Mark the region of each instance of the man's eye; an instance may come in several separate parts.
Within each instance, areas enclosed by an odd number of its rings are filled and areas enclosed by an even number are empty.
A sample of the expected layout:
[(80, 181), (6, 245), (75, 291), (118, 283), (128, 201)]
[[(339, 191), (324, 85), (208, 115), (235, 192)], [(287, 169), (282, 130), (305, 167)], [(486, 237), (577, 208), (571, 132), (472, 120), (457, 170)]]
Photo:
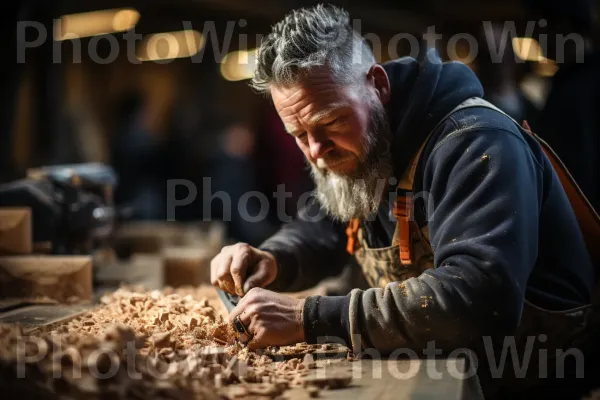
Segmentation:
[(307, 134), (305, 130), (304, 132), (301, 132), (296, 135), (296, 138), (301, 139), (303, 139), (306, 135)]
[(326, 127), (333, 127), (344, 126), (347, 120), (345, 117), (339, 117), (325, 124)]

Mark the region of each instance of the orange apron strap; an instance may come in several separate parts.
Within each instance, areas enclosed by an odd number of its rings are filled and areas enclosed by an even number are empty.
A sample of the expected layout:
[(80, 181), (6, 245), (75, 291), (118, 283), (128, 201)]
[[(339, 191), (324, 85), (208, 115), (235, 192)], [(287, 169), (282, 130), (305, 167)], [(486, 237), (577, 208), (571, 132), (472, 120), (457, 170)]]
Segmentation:
[(412, 202), (413, 200), (412, 195), (407, 194), (402, 196), (398, 195), (395, 202), (393, 212), (398, 224), (399, 238), (400, 260), (402, 265), (408, 265), (412, 264), (411, 233), (410, 223), (412, 212)]
[(558, 156), (546, 142), (531, 131), (527, 121), (523, 121), (522, 127), (527, 133), (535, 138), (540, 144), (544, 152), (549, 159), (556, 172), (569, 200), (574, 212), (593, 262), (598, 267), (600, 267), (600, 218), (589, 201), (581, 190), (564, 164)]
[(413, 261), (412, 256), (411, 233), (411, 222), (413, 215), (413, 187), (416, 170), (420, 160), (423, 151), (431, 136), (431, 132), (419, 149), (417, 153), (413, 158), (403, 176), (398, 184), (396, 191), (396, 199), (393, 212), (398, 224), (398, 230), (399, 236), (398, 240), (400, 251), (400, 260), (402, 265), (411, 265)]
[(359, 219), (354, 219), (350, 220), (347, 226), (346, 230), (346, 234), (348, 238), (347, 243), (347, 249), (346, 249), (349, 254), (353, 255), (356, 249), (358, 238)]

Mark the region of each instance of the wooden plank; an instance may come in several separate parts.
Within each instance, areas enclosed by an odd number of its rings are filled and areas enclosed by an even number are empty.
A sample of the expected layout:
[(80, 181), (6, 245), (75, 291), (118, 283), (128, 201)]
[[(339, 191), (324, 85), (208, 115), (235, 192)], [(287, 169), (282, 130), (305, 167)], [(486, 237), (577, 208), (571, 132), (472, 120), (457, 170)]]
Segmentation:
[(28, 208), (13, 208), (8, 207), (4, 208), (0, 208), (0, 255), (9, 255), (30, 254), (32, 251), (32, 227), (31, 210)]
[(59, 302), (70, 302), (76, 299), (86, 301), (91, 301), (93, 297), (92, 278), (92, 259), (88, 256), (59, 256), (27, 255), (25, 256), (8, 256), (0, 257), (0, 299), (25, 298), (33, 298), (46, 296)]

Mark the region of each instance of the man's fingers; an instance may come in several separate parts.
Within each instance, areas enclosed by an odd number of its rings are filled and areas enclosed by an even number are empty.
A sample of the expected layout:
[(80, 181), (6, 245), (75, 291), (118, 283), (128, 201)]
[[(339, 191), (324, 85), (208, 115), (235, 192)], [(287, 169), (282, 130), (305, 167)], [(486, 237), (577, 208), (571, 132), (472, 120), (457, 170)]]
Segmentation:
[(236, 317), (239, 317), (244, 325), (248, 329), (252, 320), (257, 314), (257, 306), (252, 304), (245, 304), (244, 301), (245, 298), (242, 298), (240, 302), (229, 314), (229, 322), (233, 323)]
[(232, 246), (227, 246), (222, 249), (219, 255), (211, 261), (211, 283), (216, 286), (232, 294), (235, 294), (243, 298), (252, 288), (263, 288), (269, 284), (274, 280), (277, 273), (277, 267), (275, 259), (270, 253), (258, 250), (245, 243), (239, 243)]
[(235, 291), (238, 296), (244, 296), (243, 285), (246, 277), (251, 257), (251, 248), (247, 245), (240, 245), (238, 250), (234, 254), (233, 259), (231, 263), (230, 272), (234, 283)]
[(235, 294), (235, 288), (233, 280), (230, 271), (232, 260), (232, 255), (228, 254), (222, 256), (220, 262), (217, 267), (217, 276), (218, 286), (223, 290), (232, 294)]
[(245, 334), (239, 334), (238, 338), (239, 342), (244, 343), (242, 344), (247, 344), (251, 339), (251, 337), (249, 335)]
[(251, 350), (263, 349), (268, 345), (265, 342), (266, 335), (266, 331), (264, 327), (259, 327), (250, 341), (247, 343), (247, 347)]
[[(252, 338), (253, 334), (252, 326), (256, 325), (255, 322), (258, 316), (255, 311), (255, 307), (251, 304), (247, 306), (240, 303), (232, 310), (229, 316), (229, 320), (235, 329), (238, 340), (246, 345)], [(239, 323), (243, 324), (240, 328)]]
[(269, 260), (263, 259), (257, 265), (255, 269), (252, 274), (248, 277), (244, 283), (243, 289), (244, 293), (248, 293), (252, 288), (259, 287), (261, 288), (268, 285), (270, 280), (270, 270), (268, 264)]
[[(252, 340), (255, 334), (258, 324), (258, 315), (244, 312), (240, 316), (240, 320), (244, 325), (248, 334), (240, 334), (239, 340), (243, 343), (246, 344)], [(250, 317), (248, 318), (248, 314)]]
[(244, 326), (247, 326), (247, 329), (251, 334), (253, 337), (262, 325), (259, 319), (259, 318), (258, 314), (255, 314), (251, 315), (249, 323)]
[(223, 253), (221, 252), (215, 257), (211, 260), (210, 269), (210, 276), (211, 284), (215, 286), (219, 285), (218, 273), (220, 265), (223, 261)]
[(250, 315), (247, 314), (246, 308), (246, 304), (248, 300), (248, 298), (246, 297), (242, 297), (238, 303), (230, 312), (228, 318), (229, 322), (233, 324), (235, 317), (240, 316), (242, 316), (243, 313), (248, 316), (249, 319)]

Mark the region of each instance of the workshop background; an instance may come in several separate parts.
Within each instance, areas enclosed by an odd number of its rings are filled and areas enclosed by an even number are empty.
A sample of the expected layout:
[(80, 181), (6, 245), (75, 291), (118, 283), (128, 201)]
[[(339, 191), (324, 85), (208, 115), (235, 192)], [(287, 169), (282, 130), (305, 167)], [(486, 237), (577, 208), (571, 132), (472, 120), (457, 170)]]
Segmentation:
[[(313, 1), (238, 0), (96, 1), (12, 2), (5, 13), (9, 21), (2, 25), (5, 46), (0, 137), (0, 182), (23, 178), (29, 168), (61, 164), (103, 162), (114, 168), (119, 180), (114, 197), (118, 206), (130, 207), (129, 220), (167, 220), (167, 180), (187, 179), (198, 187), (198, 198), (188, 206), (176, 208), (177, 221), (222, 220), (225, 213), (218, 197), (203, 207), (203, 194), (226, 191), (235, 203), (245, 193), (254, 190), (264, 193), (271, 203), (269, 217), (258, 223), (245, 222), (232, 207), (233, 214), (226, 224), (228, 240), (259, 244), (281, 225), (273, 194), (281, 183), (294, 195), (285, 200), (287, 215), (295, 215), (299, 196), (313, 188), (302, 155), (290, 136), (286, 135), (270, 101), (249, 89), (253, 51), (273, 24), (292, 8), (318, 3)], [(380, 38), (382, 51), (375, 55), (382, 62), (394, 55), (409, 55), (409, 41), (393, 36), (404, 32), (420, 38), (432, 24), (441, 38), (437, 43), (442, 58), (464, 60), (482, 79), (488, 99), (521, 121), (525, 118), (542, 137), (539, 120), (560, 66), (548, 59), (531, 47), (530, 52), (516, 55), (527, 62), (516, 62), (513, 53), (525, 42), (512, 40), (501, 63), (490, 63), (484, 40), (478, 40), (479, 56), (474, 60), (469, 57), (469, 41), (460, 40), (449, 46), (447, 41), (457, 33), (467, 33), (484, 39), (484, 20), (494, 24), (494, 35), (502, 31), (504, 21), (513, 21), (520, 36), (533, 16), (523, 5), (536, 1), (421, 0), (417, 2), (382, 0), (333, 2), (349, 10), (352, 19), (360, 19), (361, 31)], [(596, 102), (585, 106), (589, 118), (578, 122), (590, 137), (583, 148), (576, 148), (578, 164), (572, 168), (585, 170), (592, 178), (597, 175), (598, 95), (575, 95), (584, 91), (598, 93), (598, 56), (590, 55), (577, 74), (580, 78), (563, 89), (565, 98)], [(556, 15), (575, 21), (581, 11), (577, 2), (550, 2), (565, 9)], [(131, 48), (124, 34), (132, 31), (141, 35)], [(589, 192), (590, 199), (594, 202), (597, 194)]]
[[(304, 0), (66, 0), (6, 2), (0, 32), (2, 51), (0, 106), (0, 380), (5, 398), (168, 398), (173, 399), (273, 398), (309, 399), (386, 398), (405, 399), (446, 398), (479, 399), (480, 386), (469, 370), (473, 364), (466, 354), (437, 360), (385, 359), (383, 374), (376, 378), (373, 360), (357, 358), (347, 346), (336, 343), (271, 347), (259, 355), (243, 345), (227, 317), (240, 299), (210, 285), (210, 262), (224, 245), (242, 241), (257, 247), (293, 215), (313, 187), (302, 153), (284, 129), (271, 102), (248, 87), (260, 38), (291, 9), (318, 3)], [(555, 148), (595, 208), (600, 211), (600, 62), (597, 0), (337, 0), (331, 2), (345, 8), (374, 50), (378, 62), (409, 55), (422, 58), (432, 38), (443, 60), (463, 61), (481, 78), (486, 98), (519, 121), (527, 120), (534, 131)], [(292, 296), (341, 295), (367, 286), (361, 271), (349, 263), (341, 275)], [(566, 45), (568, 63), (555, 62), (535, 38), (553, 47), (556, 34), (574, 34)], [(264, 207), (256, 193), (268, 202), (266, 218), (255, 218)], [(429, 377), (430, 368), (448, 371), (439, 377)], [(34, 341), (21, 346), (24, 336)]]

